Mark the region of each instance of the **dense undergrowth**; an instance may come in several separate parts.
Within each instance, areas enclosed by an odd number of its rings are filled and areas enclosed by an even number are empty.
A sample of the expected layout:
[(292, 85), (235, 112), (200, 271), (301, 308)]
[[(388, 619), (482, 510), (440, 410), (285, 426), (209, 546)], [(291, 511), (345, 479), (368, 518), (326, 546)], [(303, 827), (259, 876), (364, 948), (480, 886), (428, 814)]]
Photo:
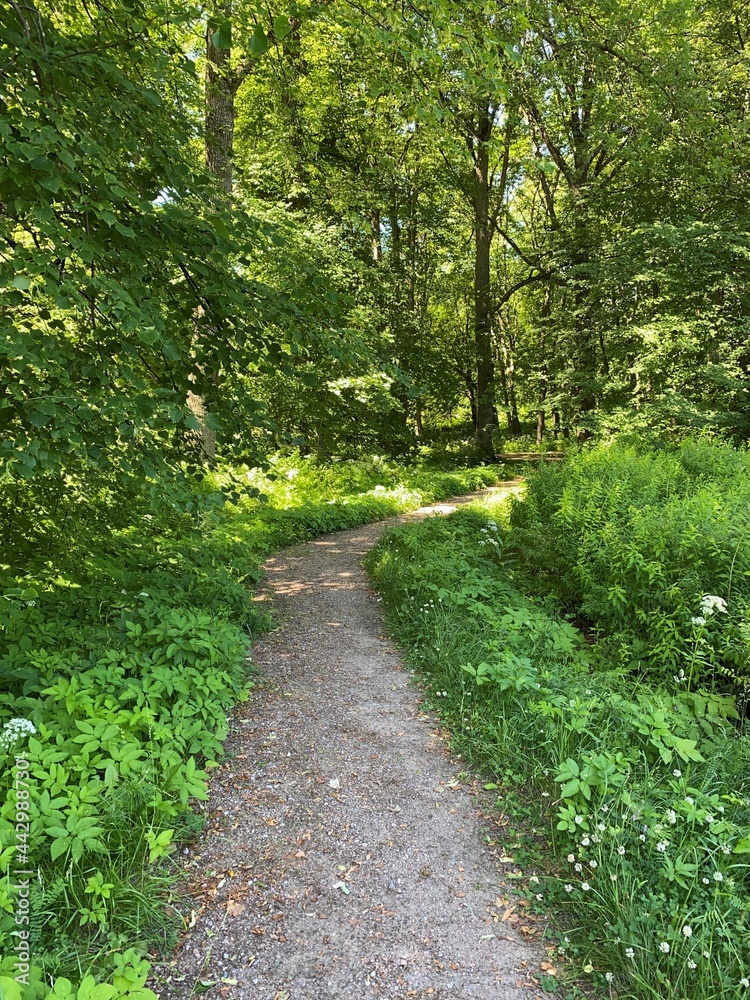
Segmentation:
[[(70, 990), (82, 1000), (105, 1000), (122, 995), (144, 1000), (145, 955), (170, 946), (180, 922), (165, 906), (170, 882), (169, 858), (175, 842), (194, 831), (199, 819), (190, 807), (194, 799), (206, 798), (206, 772), (221, 751), (230, 708), (249, 690), (248, 641), (267, 625), (252, 596), (264, 556), (278, 547), (387, 516), (439, 498), (496, 482), (500, 470), (486, 467), (449, 473), (399, 467), (380, 460), (319, 465), (295, 455), (276, 460), (269, 474), (224, 468), (193, 488), (157, 483), (133, 490), (106, 480), (68, 481), (64, 491), (41, 493), (14, 484), (0, 499), (16, 519), (5, 519), (5, 564), (0, 569), (0, 859), (4, 876), (0, 884), (0, 987), (5, 1000), (17, 1000), (23, 990), (16, 977), (19, 944), (29, 943), (33, 968), (25, 997), (43, 996), (47, 977), (55, 977), (60, 997)], [(36, 872), (26, 890), (18, 868)], [(95, 988), (87, 970), (110, 979)], [(16, 924), (15, 916), (29, 912), (29, 924)]]
[(572, 975), (584, 974), (599, 996), (723, 1000), (750, 996), (750, 743), (740, 716), (748, 649), (745, 610), (748, 588), (744, 498), (750, 491), (747, 455), (699, 441), (674, 452), (643, 452), (622, 448), (592, 450), (557, 470), (544, 470), (530, 479), (526, 496), (514, 502), (511, 527), (507, 506), (476, 505), (448, 517), (391, 529), (368, 558), (370, 571), (386, 600), (391, 627), (453, 731), (454, 744), (478, 767), (493, 770), (505, 791), (501, 807), (523, 800), (549, 828), (538, 870), (524, 872), (533, 907), (558, 910), (561, 952)]

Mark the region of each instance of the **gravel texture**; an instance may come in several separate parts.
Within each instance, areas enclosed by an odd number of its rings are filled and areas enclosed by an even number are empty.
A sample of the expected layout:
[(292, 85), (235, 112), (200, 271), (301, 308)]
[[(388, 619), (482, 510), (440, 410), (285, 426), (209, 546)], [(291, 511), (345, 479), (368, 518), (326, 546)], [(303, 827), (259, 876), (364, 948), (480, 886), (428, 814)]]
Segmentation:
[[(487, 797), (451, 755), (436, 720), (421, 709), (419, 692), (384, 631), (379, 600), (368, 588), (360, 562), (382, 531), (382, 524), (339, 533), (283, 551), (266, 563), (268, 590), (278, 628), (255, 643), (251, 657), (262, 673), (250, 700), (235, 710), (223, 764), (212, 776), (207, 829), (184, 856), (186, 892), (194, 899), (190, 924), (171, 963), (158, 969), (163, 995), (178, 1000), (208, 988), (211, 1000), (398, 1000), (411, 997), (453, 1000), (541, 997), (532, 975), (546, 956), (538, 942), (539, 928), (524, 916), (523, 933), (509, 914), (525, 912), (502, 883), (502, 867), (485, 842), (502, 836), (501, 826), (490, 830)], [(416, 516), (453, 510), (454, 501), (417, 512)]]

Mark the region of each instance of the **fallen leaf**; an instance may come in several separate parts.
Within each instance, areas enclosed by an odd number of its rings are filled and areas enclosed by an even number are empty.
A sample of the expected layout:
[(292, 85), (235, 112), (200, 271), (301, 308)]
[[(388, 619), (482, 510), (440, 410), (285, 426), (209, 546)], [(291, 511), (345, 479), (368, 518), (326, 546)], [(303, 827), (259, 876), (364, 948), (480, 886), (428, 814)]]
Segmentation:
[(238, 916), (245, 912), (246, 906), (236, 900), (230, 899), (227, 903), (226, 907), (228, 915), (233, 916)]

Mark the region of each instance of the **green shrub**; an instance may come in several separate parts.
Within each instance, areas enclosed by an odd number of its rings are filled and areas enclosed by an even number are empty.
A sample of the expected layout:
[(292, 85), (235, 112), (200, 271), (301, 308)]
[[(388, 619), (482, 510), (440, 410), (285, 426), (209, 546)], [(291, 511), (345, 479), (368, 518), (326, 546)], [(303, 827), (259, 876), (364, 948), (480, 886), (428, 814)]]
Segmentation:
[[(597, 637), (597, 648), (606, 663), (616, 662), (647, 676), (686, 684), (715, 683), (744, 686), (748, 681), (748, 608), (750, 604), (750, 456), (723, 444), (688, 440), (677, 451), (639, 451), (635, 447), (611, 446), (582, 453), (557, 470), (543, 470), (529, 479), (527, 499), (514, 507), (509, 545), (527, 567), (529, 583), (538, 593), (551, 593)], [(714, 604), (714, 614), (701, 610), (706, 595), (719, 596), (727, 606)]]

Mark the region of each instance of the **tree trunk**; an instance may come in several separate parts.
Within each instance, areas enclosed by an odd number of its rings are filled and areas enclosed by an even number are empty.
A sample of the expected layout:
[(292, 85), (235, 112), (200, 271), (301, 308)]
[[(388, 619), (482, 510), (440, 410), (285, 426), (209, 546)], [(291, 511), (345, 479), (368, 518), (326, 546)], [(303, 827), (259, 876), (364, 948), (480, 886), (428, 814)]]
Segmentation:
[[(235, 81), (230, 67), (231, 49), (227, 47), (218, 49), (213, 45), (213, 28), (207, 23), (206, 32), (205, 150), (208, 169), (220, 182), (225, 191), (231, 195), (233, 183), (233, 169), (232, 165), (235, 115)], [(232, 4), (225, 3), (216, 5), (217, 13), (229, 18)]]
[(474, 329), (477, 371), (477, 385), (475, 445), (481, 456), (487, 459), (494, 459), (492, 436), (494, 397), (494, 369), (491, 338), (490, 257), (492, 234), (490, 221), (489, 160), (488, 144), (491, 133), (492, 123), (487, 109), (483, 108), (480, 114), (474, 153), (474, 216), (475, 238), (474, 299)]

